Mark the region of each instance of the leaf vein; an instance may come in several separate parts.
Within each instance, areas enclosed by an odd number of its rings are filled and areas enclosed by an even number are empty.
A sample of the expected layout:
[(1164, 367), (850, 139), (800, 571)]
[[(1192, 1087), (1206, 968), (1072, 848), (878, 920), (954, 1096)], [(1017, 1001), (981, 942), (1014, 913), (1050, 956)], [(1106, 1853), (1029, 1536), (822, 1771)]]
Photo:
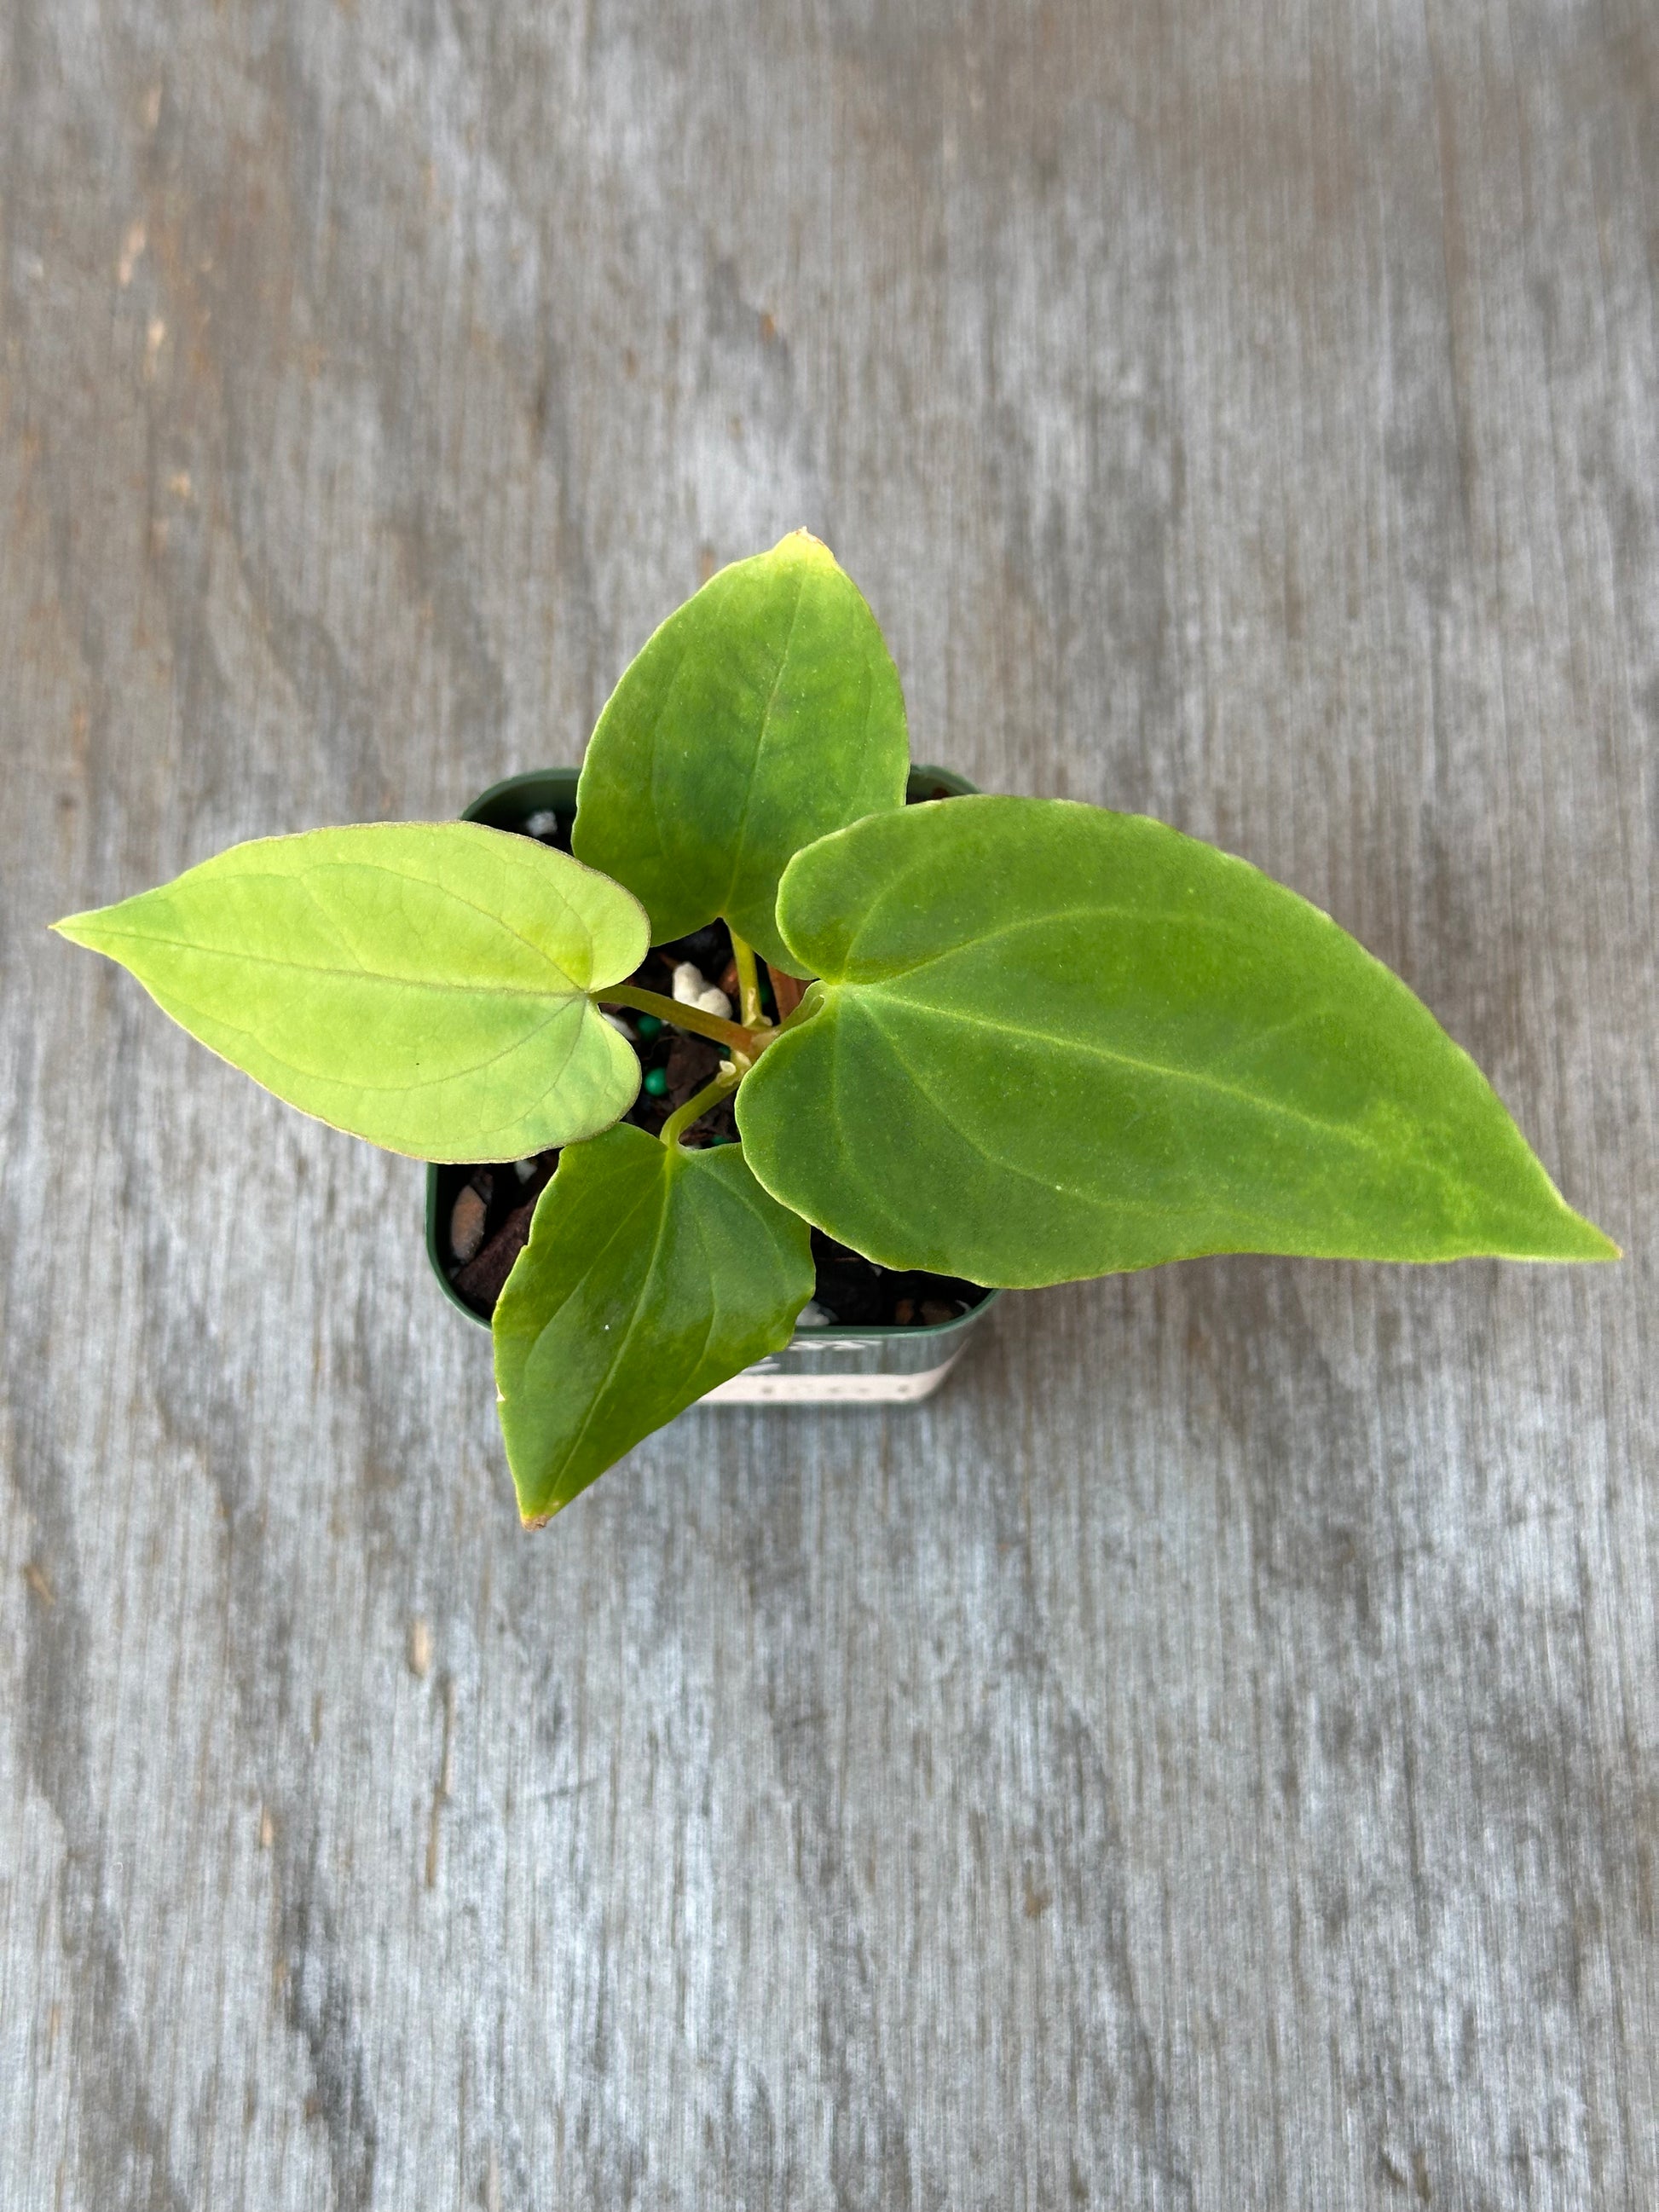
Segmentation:
[[(1121, 1066), (1177, 1086), (1184, 1084), (1218, 1093), (1253, 1109), (1298, 1123), (1375, 1158), (1380, 1152), (1374, 1138), (1349, 1123), (1311, 1115), (1268, 1094), (1228, 1083), (1202, 1069), (1184, 1068), (1147, 1059), (1095, 1041), (1059, 1036), (1034, 1026), (994, 1018), (977, 1009), (969, 1012), (932, 1007), (908, 1000), (902, 1010), (912, 1017), (921, 1015), (1014, 1038), (1087, 1059)], [(876, 997), (882, 986), (859, 987), (861, 997)], [(870, 1019), (888, 1036), (873, 1007), (866, 1006)], [(913, 1073), (901, 1052), (901, 1062)]]
[(807, 576), (804, 568), (798, 575), (794, 601), (783, 646), (762, 716), (760, 737), (751, 754), (727, 890), (720, 911), (728, 916), (743, 870), (755, 786), (761, 763), (772, 738), (775, 708), (787, 665), (807, 586)]

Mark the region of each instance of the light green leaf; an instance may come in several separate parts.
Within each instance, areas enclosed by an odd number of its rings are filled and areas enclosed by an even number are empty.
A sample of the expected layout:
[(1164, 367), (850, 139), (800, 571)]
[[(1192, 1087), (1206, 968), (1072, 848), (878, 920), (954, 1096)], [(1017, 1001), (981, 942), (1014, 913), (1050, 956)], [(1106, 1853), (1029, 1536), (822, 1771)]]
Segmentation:
[(693, 1152), (625, 1126), (565, 1152), (533, 1217), (530, 1243), (515, 1264), (495, 1310), (493, 1333), (501, 1421), (524, 1521), (532, 1525), (548, 1519), (652, 1431), (758, 1358), (787, 1344), (815, 1280), (807, 1226), (760, 1188), (734, 1146)]
[(463, 822), (337, 828), (238, 845), (156, 890), (55, 924), (59, 933), (125, 965), (167, 1012), (204, 1043), (301, 1110), (392, 1151), (439, 1162), (511, 1158), (594, 1134), (625, 1113), (639, 1087), (638, 1060), (587, 995), (632, 973), (647, 949), (647, 918), (631, 894), (568, 857), (528, 840)]
[(957, 1273), (988, 1285), (1034, 1285), (1215, 1252), (1255, 1251), (1411, 1261), (1488, 1255), (1557, 1260), (1616, 1257), (1615, 1247), (1564, 1203), (1480, 1073), (1407, 988), (1325, 915), (1245, 864), (1152, 821), (1060, 801), (975, 796), (863, 822), (801, 853), (784, 876), (778, 918), (797, 961), (822, 977), (803, 1023), (769, 1047), (738, 1095), (737, 1115), (753, 1172), (781, 1201), (881, 1264)]
[(792, 964), (774, 920), (779, 878), (793, 854), (822, 836), (869, 814), (903, 805), (908, 749), (900, 681), (868, 605), (821, 542), (800, 530), (773, 550), (723, 569), (655, 632), (623, 675), (595, 726), (581, 773), (573, 848), (580, 858), (633, 889), (650, 909), (653, 943), (676, 939), (720, 916), (775, 965)]

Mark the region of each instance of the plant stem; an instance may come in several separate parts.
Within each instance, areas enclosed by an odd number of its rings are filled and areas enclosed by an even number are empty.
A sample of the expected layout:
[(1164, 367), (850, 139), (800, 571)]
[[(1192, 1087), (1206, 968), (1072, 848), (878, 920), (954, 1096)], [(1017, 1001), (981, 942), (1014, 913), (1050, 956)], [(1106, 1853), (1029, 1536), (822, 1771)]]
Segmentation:
[(752, 1030), (769, 1025), (762, 1012), (756, 957), (753, 949), (732, 929), (730, 933), (739, 985), (741, 1017), (744, 1024)]
[(593, 994), (599, 1004), (625, 1006), (654, 1015), (665, 1023), (708, 1038), (753, 1058), (763, 1039), (752, 1030), (653, 992), (624, 984), (603, 988)]
[(678, 1142), (682, 1133), (715, 1106), (735, 1088), (740, 1076), (739, 1071), (724, 1066), (710, 1083), (675, 1111), (664, 1124), (659, 1133), (661, 1141), (671, 1147)]
[(793, 1013), (799, 1003), (806, 987), (800, 980), (769, 963), (769, 971), (771, 980), (779, 1022), (782, 1024)]

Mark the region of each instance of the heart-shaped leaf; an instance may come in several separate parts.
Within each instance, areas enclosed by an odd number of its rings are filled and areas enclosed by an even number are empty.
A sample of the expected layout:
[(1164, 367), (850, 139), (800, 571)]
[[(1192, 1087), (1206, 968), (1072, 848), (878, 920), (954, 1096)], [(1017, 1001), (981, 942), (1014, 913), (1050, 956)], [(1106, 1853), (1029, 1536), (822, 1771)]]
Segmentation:
[(787, 1344), (815, 1280), (807, 1226), (760, 1188), (735, 1146), (692, 1151), (624, 1126), (566, 1151), (534, 1213), (531, 1234), (494, 1310), (493, 1330), (501, 1422), (523, 1518), (531, 1525), (548, 1519), (647, 1434), (757, 1358)]
[(626, 1112), (640, 1084), (637, 1056), (601, 1016), (588, 994), (630, 975), (647, 950), (647, 918), (630, 893), (571, 859), (526, 839), (465, 823), (362, 825), (243, 843), (190, 870), (167, 885), (56, 924), (61, 934), (119, 961), (183, 1028), (280, 1097), (313, 1115), (392, 1151), (439, 1162), (512, 1158), (595, 1134)]
[(900, 681), (870, 608), (825, 547), (802, 530), (767, 553), (726, 567), (660, 626), (624, 673), (593, 731), (581, 773), (573, 850), (634, 890), (650, 909), (653, 943), (674, 940), (720, 917), (775, 965), (792, 966), (774, 920), (779, 877), (797, 849), (866, 815), (902, 805), (908, 759)]
[(865, 821), (799, 854), (781, 886), (779, 922), (797, 963), (821, 976), (806, 1018), (769, 1046), (738, 1095), (737, 1115), (753, 1173), (781, 1201), (879, 1263), (959, 1274), (988, 1285), (1034, 1285), (1215, 1252), (1252, 1251), (1410, 1261), (1483, 1255), (1559, 1260), (1615, 1257), (1615, 1247), (1564, 1203), (1483, 1076), (1409, 990), (1322, 913), (1243, 862), (1152, 821), (1060, 801), (975, 796)]

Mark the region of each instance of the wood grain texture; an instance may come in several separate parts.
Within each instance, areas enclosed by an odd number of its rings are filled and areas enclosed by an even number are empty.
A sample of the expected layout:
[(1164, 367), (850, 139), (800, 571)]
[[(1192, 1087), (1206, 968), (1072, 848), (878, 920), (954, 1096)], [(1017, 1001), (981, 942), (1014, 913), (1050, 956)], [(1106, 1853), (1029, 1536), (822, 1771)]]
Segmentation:
[[(1653, 1316), (1659, 1072), (1659, 33), (1636, 0), (1206, 9), (1190, 0), (696, 5), (659, 0), (14, 0), (0, 15), (0, 1127), (5, 1412), (0, 1531), (0, 2203), (9, 2208), (785, 2207), (1649, 2207), (1659, 2199), (1659, 1389)], [(626, 655), (710, 568), (805, 523), (831, 542), (883, 619), (908, 687), (915, 750), (995, 787), (1141, 807), (1243, 854), (1322, 903), (1410, 981), (1486, 1067), (1568, 1193), (1628, 1248), (1618, 1269), (1397, 1271), (1229, 1260), (1002, 1302), (983, 1351), (920, 1412), (690, 1414), (533, 1540), (520, 1534), (495, 1430), (487, 1351), (426, 1279), (417, 1172), (291, 1116), (169, 1029), (124, 978), (46, 936), (47, 919), (150, 884), (236, 838), (354, 818), (447, 814), (509, 769), (574, 758)]]

